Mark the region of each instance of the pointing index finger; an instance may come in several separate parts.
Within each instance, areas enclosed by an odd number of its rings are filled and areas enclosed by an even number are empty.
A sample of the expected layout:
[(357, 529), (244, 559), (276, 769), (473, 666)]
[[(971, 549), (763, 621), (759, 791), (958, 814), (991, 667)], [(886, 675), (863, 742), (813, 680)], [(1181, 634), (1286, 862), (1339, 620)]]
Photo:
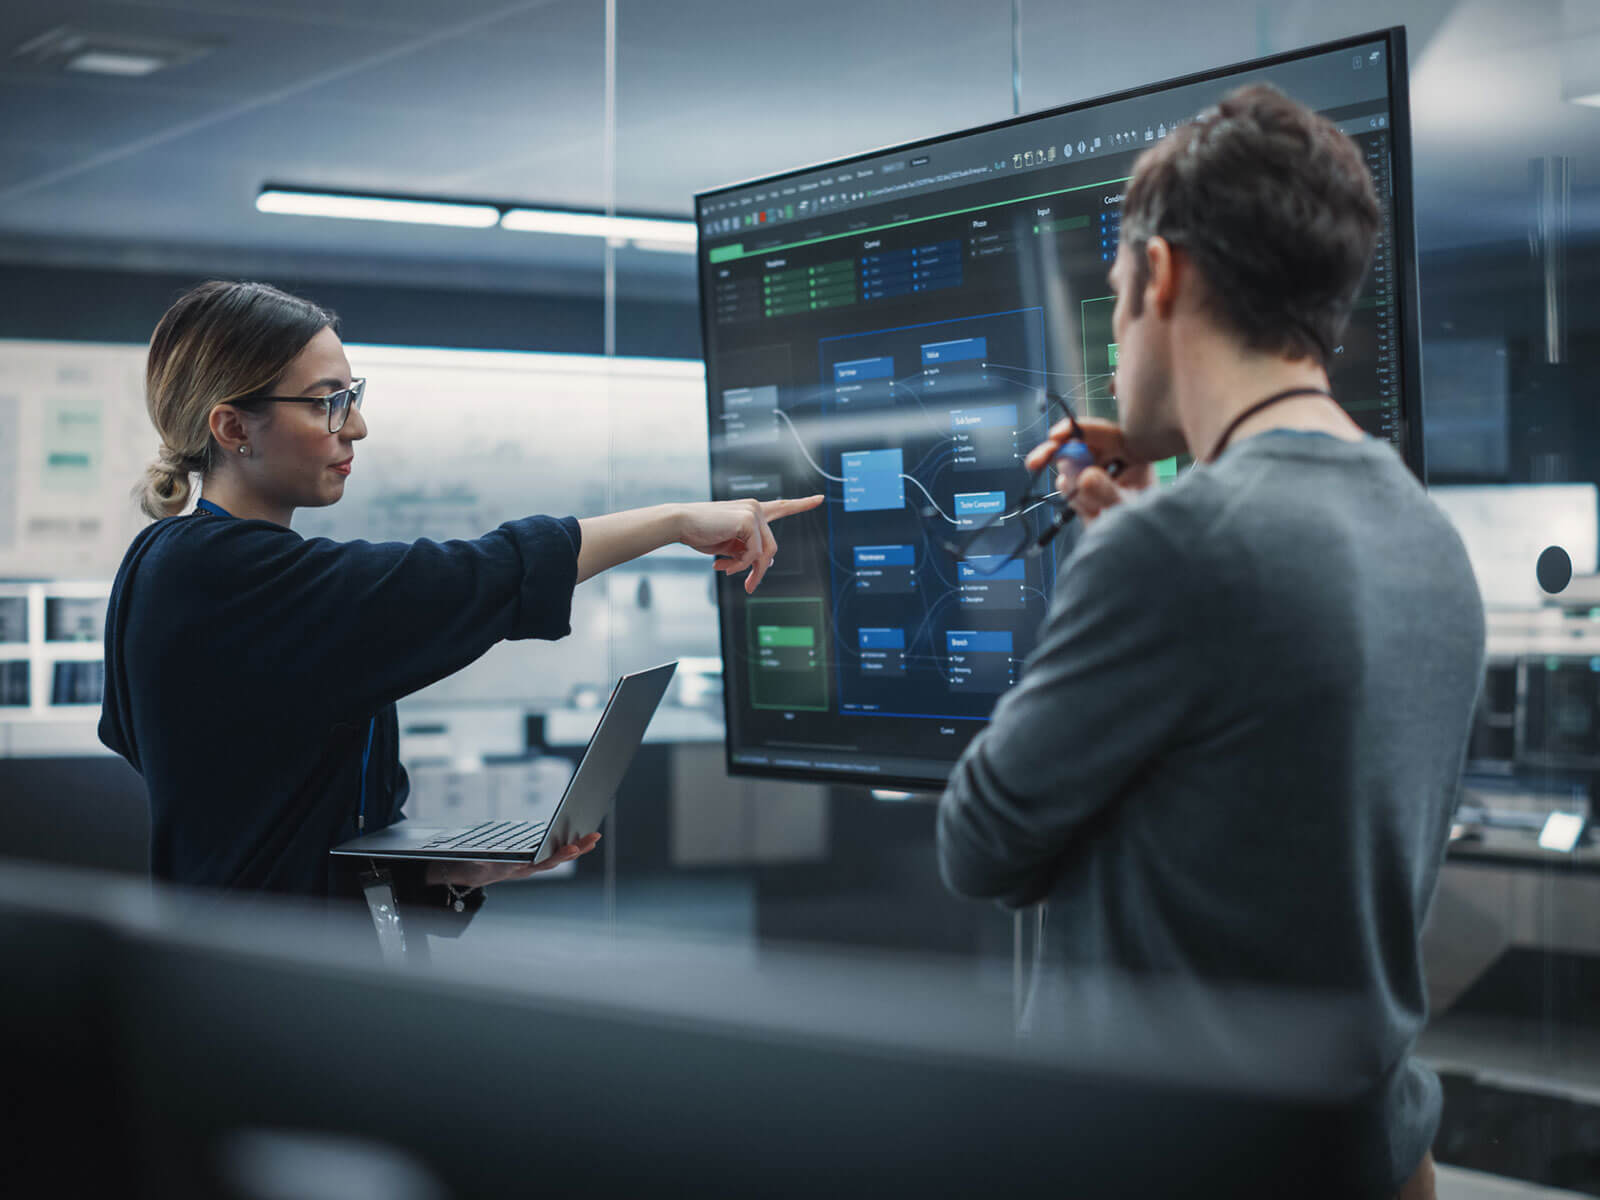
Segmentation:
[(762, 515), (769, 522), (789, 515), (793, 515), (813, 509), (820, 505), (824, 499), (823, 494), (815, 494), (808, 497), (788, 499), (780, 499), (762, 502)]

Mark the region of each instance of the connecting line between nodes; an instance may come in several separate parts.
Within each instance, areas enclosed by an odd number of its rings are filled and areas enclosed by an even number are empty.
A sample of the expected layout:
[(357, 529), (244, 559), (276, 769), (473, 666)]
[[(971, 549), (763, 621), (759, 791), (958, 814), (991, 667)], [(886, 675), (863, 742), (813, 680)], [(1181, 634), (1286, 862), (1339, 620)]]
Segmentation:
[(1002, 516), (999, 520), (1005, 520), (1015, 516), (1024, 516), (1040, 507), (1054, 502), (1054, 497), (1046, 497), (1024, 509)]
[(1096, 374), (1089, 374), (1070, 372), (1044, 370), (1016, 365), (991, 363), (985, 360), (980, 363), (980, 369), (993, 369), (1006, 370), (1058, 378), (1066, 378), (1082, 380), (1086, 384), (1096, 380), (1114, 377), (1115, 372)]
[[(942, 606), (959, 594), (954, 590), (946, 592), (927, 609), (923, 620), (910, 639), (907, 640), (906, 647), (908, 651), (915, 647), (925, 630), (928, 630), (934, 615)], [(935, 647), (930, 637), (930, 650)], [(935, 653), (934, 658), (941, 661), (940, 657)]]
[(907, 382), (898, 381), (892, 379), (888, 381), (891, 389), (897, 389), (911, 394), (913, 398), (935, 432), (945, 440), (956, 440), (947, 435), (943, 427), (939, 426), (915, 389), (909, 386), (909, 380), (919, 376), (907, 376)]
[(821, 468), (812, 457), (801, 439), (792, 421), (780, 407), (779, 409), (774, 409), (775, 414), (783, 419), (788, 426), (802, 454), (810, 465), (818, 474), (831, 481), (842, 483), (846, 482), (844, 477), (832, 475)]
[(928, 500), (936, 512), (948, 522), (959, 527), (962, 523), (945, 513), (934, 498), (921, 483), (912, 476), (902, 473), (898, 477), (915, 485)]

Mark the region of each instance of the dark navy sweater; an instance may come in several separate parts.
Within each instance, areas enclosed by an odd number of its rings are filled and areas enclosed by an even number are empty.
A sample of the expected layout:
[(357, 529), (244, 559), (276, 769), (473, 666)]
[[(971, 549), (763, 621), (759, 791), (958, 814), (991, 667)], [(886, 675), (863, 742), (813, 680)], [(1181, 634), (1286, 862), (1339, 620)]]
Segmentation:
[(106, 631), (106, 684), (99, 738), (143, 775), (151, 799), (151, 873), (159, 880), (218, 888), (322, 896), (354, 893), (354, 880), (328, 858), (330, 848), (356, 835), (365, 756), (366, 831), (399, 821), (409, 785), (399, 759), (395, 701), (470, 664), (502, 639), (556, 639), (568, 634), (580, 533), (577, 520), (534, 517), (507, 523), (477, 540), (380, 544), (310, 539), (271, 523), (201, 513), (158, 521), (137, 536), (126, 553), (111, 592)]

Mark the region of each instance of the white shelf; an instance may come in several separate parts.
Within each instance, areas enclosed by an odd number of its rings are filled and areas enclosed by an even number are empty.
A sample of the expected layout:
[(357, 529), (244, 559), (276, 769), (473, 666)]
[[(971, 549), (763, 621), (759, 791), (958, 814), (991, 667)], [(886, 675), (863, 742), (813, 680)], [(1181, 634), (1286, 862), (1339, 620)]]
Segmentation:
[(94, 734), (100, 708), (99, 702), (51, 704), (56, 664), (102, 662), (105, 653), (101, 640), (46, 641), (48, 601), (52, 600), (101, 600), (109, 597), (109, 581), (74, 581), (0, 582), (0, 598), (21, 598), (26, 601), (27, 641), (0, 643), (0, 663), (26, 662), (29, 666), (27, 705), (0, 705), (0, 756), (14, 756), (106, 753)]
[(20, 720), (0, 719), (0, 757), (30, 758), (41, 757), (94, 757), (109, 756), (112, 752), (100, 743), (97, 730), (99, 709), (94, 707), (86, 712), (79, 711), (64, 715), (26, 715)]
[(104, 654), (103, 642), (74, 641), (72, 642), (45, 642), (37, 652), (47, 661), (102, 661)]

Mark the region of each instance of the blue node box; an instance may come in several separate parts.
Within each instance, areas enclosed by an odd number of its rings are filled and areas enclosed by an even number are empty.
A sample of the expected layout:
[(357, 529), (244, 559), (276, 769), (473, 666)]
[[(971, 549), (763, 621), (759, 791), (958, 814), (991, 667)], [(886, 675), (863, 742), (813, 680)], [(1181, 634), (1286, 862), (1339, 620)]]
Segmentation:
[(989, 405), (979, 407), (955, 408), (950, 411), (951, 426), (955, 444), (953, 462), (954, 470), (1001, 469), (1015, 466), (1020, 458), (1017, 436), (1018, 413), (1015, 405)]
[(947, 634), (947, 647), (951, 652), (995, 654), (1011, 655), (1013, 647), (1012, 633), (1008, 630), (990, 631), (963, 630), (949, 630)]
[(904, 504), (903, 466), (902, 451), (896, 448), (882, 450), (846, 452), (841, 458), (844, 481), (844, 507), (846, 512), (884, 510), (901, 508)]
[(894, 674), (902, 676), (905, 672), (905, 632), (903, 628), (880, 627), (863, 627), (858, 630), (860, 658), (860, 670), (866, 675)]
[(1013, 405), (992, 405), (974, 408), (953, 409), (950, 414), (952, 431), (958, 434), (971, 430), (1000, 428), (1009, 432), (1014, 431), (1017, 424), (1017, 408)]
[(839, 406), (857, 408), (867, 405), (877, 406), (892, 401), (892, 388), (895, 368), (893, 357), (876, 357), (867, 359), (836, 363), (833, 368), (834, 376), (834, 397)]
[(1011, 659), (1013, 644), (1012, 632), (1006, 631), (949, 630), (946, 635), (948, 658), (948, 679), (951, 690), (993, 692), (1003, 692), (1014, 682)]
[(916, 590), (915, 550), (911, 545), (861, 545), (853, 548), (854, 575), (858, 591), (891, 594), (909, 594)]
[(1005, 561), (998, 555), (973, 556), (957, 563), (957, 576), (959, 592), (959, 603), (964, 606), (984, 606), (1015, 609), (1020, 609), (1026, 606), (1026, 563), (1020, 558)]
[(958, 493), (953, 496), (954, 515), (959, 526), (970, 528), (1001, 515), (1005, 510), (1005, 494), (1002, 490), (989, 492)]
[(967, 338), (923, 345), (921, 349), (922, 362), (925, 367), (936, 364), (981, 360), (987, 359), (987, 341), (983, 336)]

